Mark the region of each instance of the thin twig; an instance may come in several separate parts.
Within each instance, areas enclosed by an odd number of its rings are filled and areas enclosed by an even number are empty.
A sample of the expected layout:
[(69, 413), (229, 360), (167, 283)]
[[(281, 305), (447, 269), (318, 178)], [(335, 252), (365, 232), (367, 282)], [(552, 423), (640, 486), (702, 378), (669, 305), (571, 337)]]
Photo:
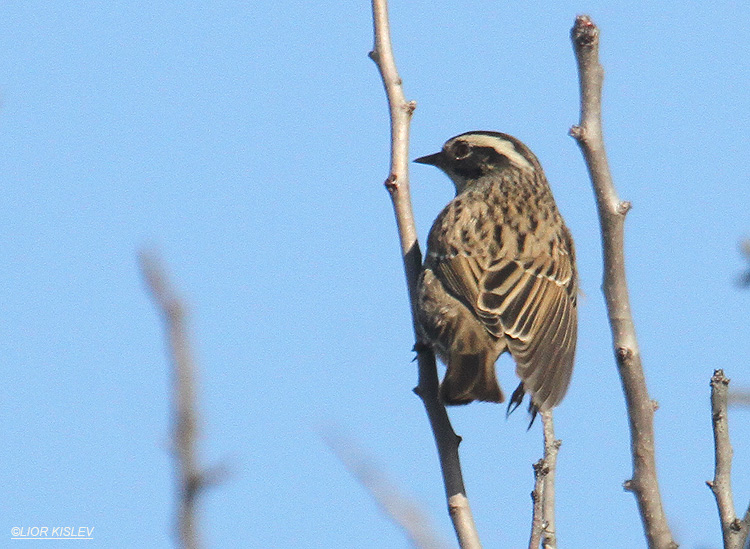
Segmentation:
[(724, 549), (743, 549), (750, 530), (750, 507), (743, 520), (736, 516), (731, 484), (731, 472), (733, 453), (729, 435), (728, 412), (727, 413), (729, 379), (725, 376), (723, 370), (716, 369), (711, 379), (711, 404), (715, 454), (715, 473), (713, 481), (707, 481), (707, 484), (715, 496), (721, 524)]
[(532, 521), (532, 527), (529, 545), (529, 549), (538, 549), (540, 545), (545, 549), (557, 549), (555, 523), (555, 476), (557, 455), (561, 444), (560, 440), (555, 439), (553, 417), (552, 410), (541, 413), (542, 417), (544, 434), (544, 457), (533, 464), (535, 483), (534, 490), (531, 495), (533, 504)]
[(156, 306), (163, 318), (173, 369), (173, 449), (176, 461), (178, 504), (176, 530), (180, 546), (185, 549), (196, 549), (201, 546), (197, 525), (196, 510), (196, 502), (197, 496), (208, 482), (199, 467), (197, 455), (198, 424), (196, 407), (195, 370), (185, 325), (185, 309), (183, 303), (173, 292), (160, 261), (154, 255), (141, 253), (139, 258), (142, 274)]
[(321, 435), (324, 441), (354, 477), (370, 492), (385, 514), (395, 523), (402, 528), (415, 547), (427, 549), (444, 549), (449, 546), (438, 537), (432, 524), (418, 504), (411, 499), (401, 494), (396, 486), (388, 480), (380, 468), (373, 464), (362, 449), (350, 438), (329, 432), (325, 432)]
[[(416, 287), (422, 266), (422, 257), (417, 238), (410, 197), (408, 177), (408, 152), (410, 120), (416, 103), (406, 101), (392, 50), (386, 0), (372, 0), (374, 28), (374, 47), (370, 55), (378, 67), (387, 95), (391, 124), (391, 158), (389, 175), (385, 183), (394, 207), (411, 307), (415, 338), (417, 342)], [(419, 380), (415, 392), (422, 399), (436, 441), (446, 493), (448, 508), (461, 548), (475, 548), (481, 546), (465, 491), (458, 452), (459, 438), (454, 432), (445, 409), (438, 397), (438, 377), (434, 354), (417, 341)]]
[(534, 477), (535, 481), (534, 489), (531, 493), (532, 503), (532, 521), (530, 538), (529, 543), (529, 549), (539, 549), (541, 543), (543, 528), (544, 530), (543, 510), (544, 480), (546, 467), (545, 460), (542, 458), (533, 464)]
[(543, 512), (543, 534), (542, 545), (544, 549), (557, 549), (555, 519), (555, 479), (557, 455), (562, 442), (555, 438), (553, 417), (552, 410), (542, 412), (542, 417), (544, 436), (544, 459), (546, 471), (544, 478), (542, 514)]
[(649, 547), (662, 549), (676, 547), (664, 512), (658, 483), (655, 459), (653, 419), (655, 404), (649, 397), (637, 342), (630, 306), (625, 271), (624, 246), (624, 218), (631, 206), (629, 202), (621, 201), (614, 187), (609, 169), (604, 145), (601, 122), (601, 96), (603, 80), (603, 70), (598, 60), (599, 30), (588, 16), (578, 16), (571, 32), (579, 73), (581, 100), (581, 123), (571, 129), (571, 134), (577, 141), (584, 156), (595, 193), (601, 226), (604, 263), (604, 278), (603, 287), (613, 339), (614, 350), (626, 401), (630, 427), (633, 477), (623, 485), (635, 494)]

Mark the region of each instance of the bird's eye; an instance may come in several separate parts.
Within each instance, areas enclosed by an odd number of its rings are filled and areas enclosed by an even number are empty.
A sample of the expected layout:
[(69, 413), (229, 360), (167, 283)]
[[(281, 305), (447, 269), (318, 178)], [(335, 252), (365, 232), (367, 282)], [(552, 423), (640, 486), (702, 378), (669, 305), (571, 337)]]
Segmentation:
[(471, 146), (466, 142), (460, 141), (454, 145), (453, 149), (453, 153), (456, 159), (459, 160), (466, 158), (470, 154), (471, 150)]

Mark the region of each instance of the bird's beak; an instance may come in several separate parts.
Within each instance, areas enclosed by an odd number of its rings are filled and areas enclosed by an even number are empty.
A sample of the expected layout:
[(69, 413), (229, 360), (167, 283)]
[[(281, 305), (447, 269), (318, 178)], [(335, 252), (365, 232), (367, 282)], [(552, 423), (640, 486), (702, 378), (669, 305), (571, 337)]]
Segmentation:
[(434, 154), (421, 157), (414, 160), (414, 162), (418, 163), (431, 165), (435, 166), (440, 167), (444, 164), (444, 155), (443, 150), (439, 152)]

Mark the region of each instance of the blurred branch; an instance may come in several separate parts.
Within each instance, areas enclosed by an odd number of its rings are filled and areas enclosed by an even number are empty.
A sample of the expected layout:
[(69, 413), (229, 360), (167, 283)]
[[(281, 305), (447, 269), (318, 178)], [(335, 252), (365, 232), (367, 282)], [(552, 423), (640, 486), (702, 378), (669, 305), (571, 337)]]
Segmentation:
[(635, 494), (649, 547), (662, 549), (678, 547), (672, 537), (663, 508), (656, 471), (653, 422), (655, 404), (649, 397), (637, 342), (630, 306), (625, 271), (624, 244), (624, 219), (631, 206), (629, 202), (621, 201), (616, 192), (608, 166), (601, 125), (601, 96), (603, 81), (603, 70), (598, 59), (599, 29), (586, 15), (577, 17), (571, 33), (579, 73), (581, 102), (581, 124), (572, 127), (570, 133), (577, 141), (583, 153), (595, 193), (601, 226), (604, 263), (604, 276), (603, 287), (613, 339), (613, 345), (625, 396), (630, 426), (633, 476), (624, 486)]
[(715, 455), (715, 473), (713, 481), (706, 481), (715, 497), (721, 522), (724, 549), (742, 549), (745, 545), (750, 529), (750, 507), (741, 521), (736, 515), (731, 484), (731, 472), (733, 453), (729, 435), (728, 415), (727, 411), (729, 378), (725, 377), (723, 370), (719, 369), (714, 371), (711, 381), (711, 402)]
[(728, 402), (729, 406), (744, 407), (750, 407), (750, 391), (746, 389), (744, 390), (738, 390), (730, 391), (728, 395)]
[(400, 494), (398, 489), (388, 480), (381, 470), (368, 459), (364, 452), (354, 441), (339, 435), (323, 434), (322, 438), (334, 453), (354, 477), (370, 492), (386, 515), (405, 531), (411, 542), (415, 547), (429, 549), (444, 549), (449, 546), (438, 538), (430, 522), (419, 506), (415, 502)]
[(528, 549), (538, 549), (540, 545), (545, 549), (557, 549), (555, 522), (555, 476), (557, 455), (562, 441), (555, 439), (552, 410), (541, 413), (544, 433), (544, 457), (533, 465), (535, 481), (535, 486), (532, 495), (533, 506), (532, 523), (532, 530)]
[(141, 252), (139, 259), (141, 271), (158, 311), (163, 318), (173, 370), (173, 450), (175, 455), (177, 474), (178, 508), (176, 530), (180, 545), (185, 549), (196, 549), (201, 546), (199, 535), (197, 530), (196, 505), (196, 497), (208, 482), (208, 478), (200, 469), (198, 464), (196, 443), (198, 436), (198, 423), (196, 407), (195, 370), (185, 325), (185, 309), (183, 303), (174, 293), (168, 281), (160, 260), (154, 255)]
[(445, 408), (438, 398), (438, 378), (434, 353), (418, 343), (416, 317), (416, 285), (422, 266), (422, 257), (417, 238), (410, 197), (408, 174), (408, 151), (410, 122), (416, 103), (406, 101), (392, 49), (386, 0), (372, 0), (374, 31), (374, 47), (369, 55), (378, 67), (385, 89), (389, 106), (391, 126), (391, 148), (390, 171), (385, 183), (393, 204), (398, 230), (411, 308), (418, 360), (419, 380), (415, 392), (423, 401), (435, 439), (440, 461), (449, 512), (460, 544), (462, 548), (473, 548), (481, 546), (465, 491), (458, 452), (459, 438), (452, 428)]
[[(750, 264), (750, 239), (746, 239), (741, 242), (740, 247), (741, 254), (742, 254), (746, 261)], [(740, 276), (738, 280), (738, 285), (744, 288), (750, 287), (750, 266)]]

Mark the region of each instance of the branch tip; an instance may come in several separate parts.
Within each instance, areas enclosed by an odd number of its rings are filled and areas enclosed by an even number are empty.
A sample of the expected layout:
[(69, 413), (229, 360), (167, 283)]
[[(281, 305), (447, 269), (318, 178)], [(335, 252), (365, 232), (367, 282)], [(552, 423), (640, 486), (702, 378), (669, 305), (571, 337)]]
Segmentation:
[(588, 15), (578, 15), (571, 31), (571, 37), (575, 45), (581, 47), (589, 47), (594, 46), (598, 42), (599, 30)]

